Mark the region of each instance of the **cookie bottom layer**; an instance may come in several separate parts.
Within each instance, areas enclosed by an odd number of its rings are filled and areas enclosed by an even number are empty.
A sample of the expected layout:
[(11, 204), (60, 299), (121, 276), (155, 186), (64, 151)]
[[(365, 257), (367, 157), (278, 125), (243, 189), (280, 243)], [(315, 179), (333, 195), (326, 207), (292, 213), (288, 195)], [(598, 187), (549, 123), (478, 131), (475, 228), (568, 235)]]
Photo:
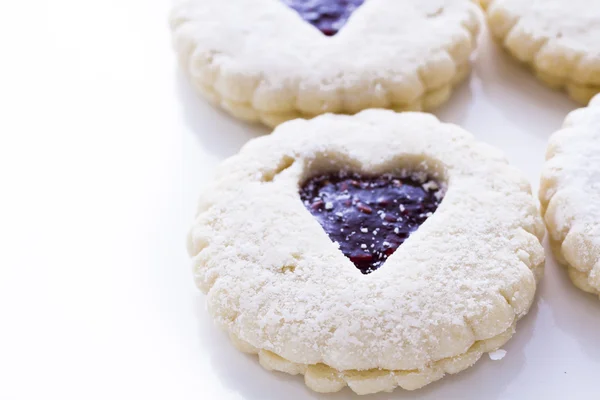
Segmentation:
[[(250, 122), (260, 122), (270, 127), (274, 127), (286, 121), (301, 118), (310, 119), (317, 115), (310, 115), (295, 111), (280, 113), (263, 111), (253, 108), (250, 103), (241, 103), (222, 97), (213, 87), (205, 85), (198, 81), (192, 80), (193, 85), (209, 102), (222, 108), (233, 116), (239, 119)], [(461, 65), (457, 66), (455, 75), (450, 82), (440, 87), (426, 92), (419, 98), (410, 104), (394, 105), (387, 107), (395, 111), (420, 111), (433, 109), (445, 103), (450, 98), (453, 88), (463, 81), (469, 76), (471, 69), (471, 64), (468, 62)]]
[(550, 240), (551, 246), (554, 256), (558, 263), (567, 268), (568, 275), (574, 285), (581, 290), (599, 297), (600, 299), (600, 289), (596, 288), (590, 284), (590, 271), (584, 272), (572, 266), (564, 257), (562, 253), (562, 245), (559, 241)]
[(388, 392), (399, 386), (407, 390), (416, 390), (442, 378), (447, 374), (455, 374), (468, 368), (475, 364), (484, 353), (494, 351), (501, 347), (511, 338), (515, 331), (515, 323), (504, 332), (490, 339), (475, 342), (465, 353), (454, 357), (436, 361), (426, 368), (418, 370), (393, 370), (374, 369), (361, 371), (357, 370), (338, 371), (324, 364), (308, 365), (295, 363), (285, 359), (269, 351), (256, 348), (232, 334), (229, 335), (233, 343), (240, 351), (251, 354), (258, 354), (260, 364), (267, 370), (284, 372), (292, 375), (303, 374), (306, 386), (317, 392), (324, 393), (336, 392), (347, 386), (356, 393), (360, 395), (371, 394), (384, 391)]
[(517, 52), (513, 50), (504, 43), (502, 43), (504, 38), (496, 38), (496, 41), (514, 58), (528, 67), (542, 83), (551, 88), (557, 90), (563, 90), (574, 100), (580, 104), (587, 105), (592, 98), (597, 94), (600, 93), (600, 86), (590, 85), (586, 85), (574, 82), (564, 77), (553, 75), (538, 68), (534, 63), (523, 60)]
[(571, 98), (579, 103), (587, 105), (592, 98), (597, 94), (600, 93), (600, 86), (587, 85), (583, 85), (579, 83), (572, 82), (567, 79), (544, 72), (534, 67), (534, 71), (538, 79), (551, 88), (559, 90), (565, 90)]

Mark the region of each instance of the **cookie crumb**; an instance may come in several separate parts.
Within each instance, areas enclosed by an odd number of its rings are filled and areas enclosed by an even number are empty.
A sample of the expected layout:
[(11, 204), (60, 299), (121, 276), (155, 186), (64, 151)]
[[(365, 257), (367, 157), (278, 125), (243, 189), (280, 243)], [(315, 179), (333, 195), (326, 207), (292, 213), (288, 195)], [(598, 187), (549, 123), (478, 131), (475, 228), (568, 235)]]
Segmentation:
[(499, 349), (488, 353), (490, 359), (494, 361), (498, 361), (503, 359), (507, 353), (507, 351), (502, 349)]

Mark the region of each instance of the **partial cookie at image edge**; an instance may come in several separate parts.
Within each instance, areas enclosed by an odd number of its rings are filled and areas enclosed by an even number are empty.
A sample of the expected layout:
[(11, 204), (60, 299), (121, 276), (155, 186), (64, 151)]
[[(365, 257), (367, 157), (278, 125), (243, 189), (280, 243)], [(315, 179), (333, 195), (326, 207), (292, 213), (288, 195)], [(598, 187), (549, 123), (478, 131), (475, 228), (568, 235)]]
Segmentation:
[(600, 140), (600, 94), (593, 98), (588, 107), (575, 110), (568, 115), (562, 129), (554, 133), (550, 138), (547, 151), (547, 160), (542, 173), (539, 194), (543, 214), (549, 233), (552, 250), (558, 262), (567, 267), (569, 276), (575, 286), (586, 292), (600, 296), (600, 210), (598, 205), (600, 198), (600, 187), (595, 183), (599, 172), (597, 157)]
[[(585, 105), (600, 91), (600, 48), (586, 50), (586, 46), (564, 37), (560, 25), (555, 23), (556, 16), (546, 22), (539, 13), (534, 16), (526, 13), (539, 1), (520, 2), (513, 0), (479, 0), (486, 13), (489, 28), (493, 37), (512, 57), (529, 67), (537, 78), (550, 88), (564, 90), (573, 100)], [(596, 35), (600, 44), (600, 27), (593, 31), (593, 9), (583, 10), (579, 7), (582, 12), (578, 17), (582, 19), (589, 17), (592, 31), (589, 35)], [(572, 1), (562, 0), (565, 10), (572, 10), (574, 6)], [(545, 31), (551, 26), (552, 34)], [(600, 2), (592, 0), (597, 3), (597, 8), (600, 9)], [(569, 26), (574, 24), (565, 24), (565, 29)], [(578, 24), (584, 26), (584, 20)]]

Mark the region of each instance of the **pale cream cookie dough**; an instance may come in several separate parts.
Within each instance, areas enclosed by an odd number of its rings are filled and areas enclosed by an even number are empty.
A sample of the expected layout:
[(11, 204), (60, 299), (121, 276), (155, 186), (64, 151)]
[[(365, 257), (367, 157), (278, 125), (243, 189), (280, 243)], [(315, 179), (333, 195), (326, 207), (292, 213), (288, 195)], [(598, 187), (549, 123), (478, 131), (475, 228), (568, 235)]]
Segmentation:
[(335, 392), (347, 385), (358, 395), (390, 390), (398, 386), (411, 391), (472, 366), (486, 352), (498, 350), (515, 332), (516, 321), (529, 311), (545, 260), (541, 243), (545, 229), (527, 179), (509, 164), (499, 150), (475, 140), (472, 135), (455, 125), (442, 123), (430, 114), (371, 109), (352, 116), (327, 114), (311, 120), (296, 120), (282, 124), (271, 135), (252, 140), (220, 166), (212, 185), (204, 190), (188, 242), (197, 285), (207, 296), (208, 311), (241, 351), (258, 354), (260, 364), (267, 369), (304, 375), (306, 385), (318, 392)]
[(486, 10), (489, 27), (493, 35), (516, 59), (529, 65), (539, 79), (552, 88), (565, 89), (572, 99), (586, 105), (594, 95), (600, 92), (600, 0), (480, 0)]
[(585, 291), (600, 296), (600, 94), (591, 101), (589, 106), (572, 112), (566, 119), (563, 128), (551, 137), (547, 152), (547, 159), (541, 179), (540, 198), (553, 249), (558, 260), (568, 267), (569, 276), (575, 285)]
[[(291, 7), (292, 0), (187, 0), (175, 7), (170, 18), (174, 45), (181, 65), (196, 90), (237, 118), (273, 126), (290, 119), (313, 116), (325, 113), (342, 113), (353, 114), (368, 108), (387, 108), (399, 111), (431, 109), (447, 101), (454, 86), (469, 75), (471, 58), (476, 46), (476, 37), (480, 27), (481, 11), (474, 0), (368, 0), (355, 7), (344, 26), (335, 25), (334, 36), (328, 36), (316, 26), (305, 20), (318, 17), (309, 12), (301, 13)], [(320, 0), (329, 4), (335, 0)]]

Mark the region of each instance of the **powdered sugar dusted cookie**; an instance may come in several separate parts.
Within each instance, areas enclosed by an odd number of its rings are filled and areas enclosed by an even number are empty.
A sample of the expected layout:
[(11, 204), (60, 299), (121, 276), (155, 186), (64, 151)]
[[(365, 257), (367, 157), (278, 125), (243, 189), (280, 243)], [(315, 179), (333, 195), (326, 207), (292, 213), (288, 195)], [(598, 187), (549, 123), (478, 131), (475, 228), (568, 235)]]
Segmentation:
[(475, 40), (480, 24), (480, 9), (470, 0), (247, 0), (188, 0), (177, 6), (170, 17), (175, 47), (182, 65), (196, 89), (236, 117), (250, 121), (259, 121), (272, 126), (296, 117), (310, 117), (328, 112), (352, 114), (367, 108), (388, 108), (398, 110), (418, 110), (436, 107), (448, 99), (453, 86), (467, 76), (470, 70), (469, 59), (475, 48)]
[(576, 286), (585, 291), (600, 295), (600, 94), (591, 101), (588, 108), (579, 109), (569, 114), (562, 129), (551, 137), (547, 153), (547, 160), (541, 180), (540, 198), (555, 255), (560, 262), (568, 266), (569, 275)]
[(487, 9), (489, 25), (493, 34), (515, 58), (531, 66), (538, 77), (549, 86), (555, 88), (564, 88), (572, 98), (579, 102), (586, 104), (595, 94), (600, 92), (600, 0), (480, 0)]
[(188, 243), (198, 286), (207, 294), (208, 310), (241, 350), (258, 354), (261, 365), (268, 369), (303, 375), (308, 386), (319, 392), (334, 392), (347, 385), (358, 394), (392, 390), (396, 385), (412, 390), (473, 365), (483, 353), (496, 350), (513, 335), (516, 321), (529, 311), (545, 257), (540, 242), (545, 230), (527, 181), (494, 148), (476, 141), (473, 136), (455, 125), (443, 124), (430, 114), (370, 110), (351, 116), (329, 114), (312, 119), (286, 122), (271, 135), (252, 140), (235, 156), (221, 164), (214, 182), (204, 193)]

